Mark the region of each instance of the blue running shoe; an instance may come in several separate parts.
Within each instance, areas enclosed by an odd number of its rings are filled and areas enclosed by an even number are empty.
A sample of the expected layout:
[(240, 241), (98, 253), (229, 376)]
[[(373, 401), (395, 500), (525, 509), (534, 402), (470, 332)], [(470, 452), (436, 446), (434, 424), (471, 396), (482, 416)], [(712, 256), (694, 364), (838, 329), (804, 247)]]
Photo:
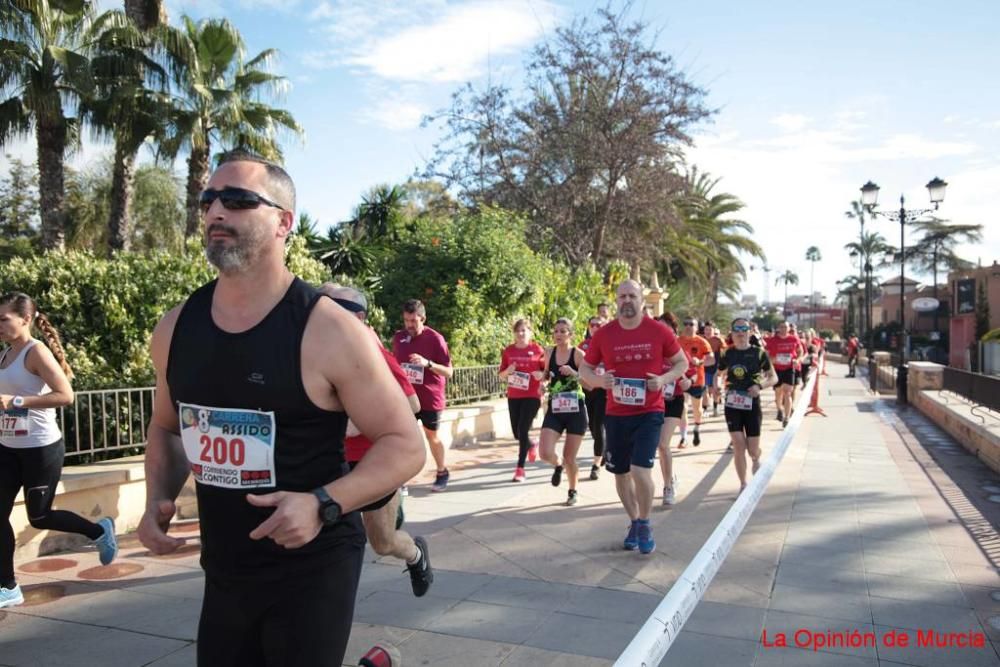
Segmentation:
[(16, 583), (12, 589), (0, 587), (0, 608), (3, 608), (22, 604), (25, 601), (20, 587)]
[(627, 535), (624, 540), (623, 547), (626, 550), (633, 551), (637, 549), (639, 545), (637, 536), (638, 526), (638, 520), (633, 520), (630, 525)]
[(102, 565), (108, 565), (113, 562), (118, 552), (118, 548), (113, 520), (109, 517), (104, 517), (98, 521), (98, 525), (102, 526), (105, 533), (94, 541), (99, 553), (99, 558)]
[(655, 549), (655, 541), (652, 534), (651, 526), (648, 520), (638, 520), (637, 537), (638, 548), (641, 554), (651, 554)]

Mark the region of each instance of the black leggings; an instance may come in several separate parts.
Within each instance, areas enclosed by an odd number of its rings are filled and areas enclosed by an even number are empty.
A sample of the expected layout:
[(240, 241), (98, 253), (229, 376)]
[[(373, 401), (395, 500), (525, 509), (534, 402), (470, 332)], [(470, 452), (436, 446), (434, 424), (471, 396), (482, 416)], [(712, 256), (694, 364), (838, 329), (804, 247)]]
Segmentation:
[(0, 445), (0, 512), (6, 519), (0, 537), (0, 586), (11, 588), (15, 582), (13, 560), (15, 545), (15, 536), (10, 520), (16, 495), (23, 486), (26, 509), (30, 525), (34, 528), (81, 534), (93, 540), (103, 535), (103, 528), (72, 512), (51, 509), (56, 488), (60, 479), (65, 451), (64, 441), (60, 439), (55, 443), (43, 447), (23, 448), (12, 448)]
[(531, 445), (529, 434), (532, 425), (537, 415), (541, 403), (540, 398), (508, 398), (509, 415), (512, 431), (519, 444), (519, 449), (517, 466), (523, 468), (525, 464), (527, 455)]
[(597, 389), (585, 392), (585, 402), (587, 411), (589, 418), (589, 428), (593, 441), (593, 451), (594, 457), (602, 457), (605, 447), (605, 432), (604, 428), (606, 404), (606, 390), (602, 389)]

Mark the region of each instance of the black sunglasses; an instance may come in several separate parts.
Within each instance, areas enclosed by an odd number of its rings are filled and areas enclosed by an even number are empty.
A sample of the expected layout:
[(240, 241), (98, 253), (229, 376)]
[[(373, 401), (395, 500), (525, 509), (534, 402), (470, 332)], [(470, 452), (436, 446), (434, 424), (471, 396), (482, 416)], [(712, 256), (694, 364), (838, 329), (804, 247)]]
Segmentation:
[(228, 210), (242, 210), (255, 209), (264, 204), (282, 210), (286, 210), (283, 206), (252, 191), (236, 187), (226, 187), (220, 190), (206, 189), (201, 193), (199, 202), (202, 213), (206, 213), (216, 199), (220, 200), (224, 208)]

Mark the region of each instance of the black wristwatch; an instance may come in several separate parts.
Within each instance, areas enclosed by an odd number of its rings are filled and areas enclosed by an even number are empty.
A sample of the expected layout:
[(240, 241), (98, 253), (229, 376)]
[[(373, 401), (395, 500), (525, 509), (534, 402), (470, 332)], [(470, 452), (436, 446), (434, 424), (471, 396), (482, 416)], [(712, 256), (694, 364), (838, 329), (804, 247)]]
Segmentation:
[(433, 364), (433, 363), (431, 360), (427, 359), (425, 359), (426, 363), (425, 367), (426, 369), (430, 369)]
[(323, 525), (327, 527), (335, 524), (340, 518), (342, 514), (342, 509), (339, 503), (330, 497), (324, 487), (320, 486), (312, 490), (312, 494), (319, 500), (320, 504), (318, 511), (319, 516)]

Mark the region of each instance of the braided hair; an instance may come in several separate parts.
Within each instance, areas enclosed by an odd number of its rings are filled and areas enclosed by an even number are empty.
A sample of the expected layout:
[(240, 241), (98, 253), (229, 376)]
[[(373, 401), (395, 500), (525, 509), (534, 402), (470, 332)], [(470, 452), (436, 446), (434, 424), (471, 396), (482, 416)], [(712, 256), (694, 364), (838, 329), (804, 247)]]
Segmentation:
[(0, 296), (0, 306), (11, 306), (11, 310), (21, 317), (30, 321), (32, 326), (36, 328), (47, 346), (66, 375), (68, 379), (73, 379), (73, 372), (68, 364), (59, 333), (51, 322), (39, 309), (35, 301), (29, 296), (20, 292), (11, 292)]

